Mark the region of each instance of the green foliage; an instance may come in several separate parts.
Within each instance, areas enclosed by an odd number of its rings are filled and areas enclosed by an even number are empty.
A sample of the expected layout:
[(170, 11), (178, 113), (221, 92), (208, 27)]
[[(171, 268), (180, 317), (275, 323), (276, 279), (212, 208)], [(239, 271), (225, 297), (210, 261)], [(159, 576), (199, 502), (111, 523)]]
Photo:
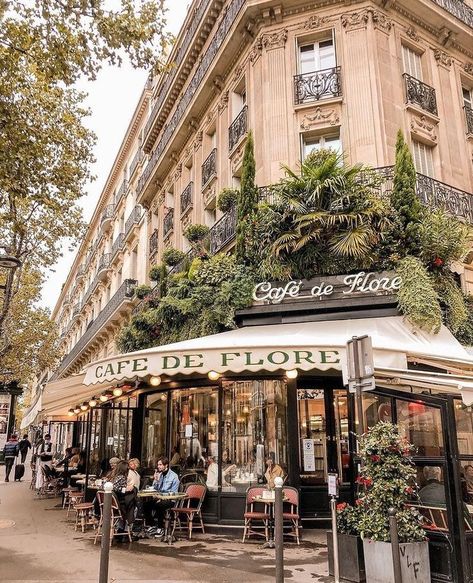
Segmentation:
[(379, 541), (390, 542), (389, 521), (388, 509), (395, 508), (398, 522), (399, 542), (412, 542), (425, 540), (425, 534), (420, 521), (419, 513), (414, 509), (405, 506), (416, 497), (416, 473), (411, 458), (414, 448), (407, 440), (399, 435), (399, 427), (390, 423), (380, 422), (361, 437), (360, 444), (360, 455), (362, 462), (358, 481), (365, 489), (356, 502), (360, 510), (359, 528), (363, 537)]
[(236, 206), (238, 201), (239, 195), (238, 189), (230, 188), (223, 188), (218, 196), (217, 201), (217, 207), (220, 211), (225, 213), (228, 212)]
[(239, 263), (251, 264), (247, 255), (246, 240), (251, 223), (251, 219), (256, 210), (258, 202), (258, 190), (255, 183), (255, 171), (254, 142), (251, 130), (248, 135), (245, 147), (242, 165), (241, 186), (239, 193), (237, 207), (236, 244), (235, 254)]
[(151, 268), (149, 272), (149, 277), (151, 281), (160, 282), (165, 279), (167, 278), (167, 269), (166, 264), (162, 263), (152, 267)]
[(463, 324), (460, 327), (455, 335), (458, 341), (465, 345), (469, 346), (473, 346), (473, 296), (465, 296), (464, 299), (465, 305), (467, 312), (467, 318)]
[(207, 261), (202, 262), (198, 271), (195, 273), (194, 280), (197, 284), (205, 284), (216, 285), (234, 278), (237, 270), (236, 260), (234, 256), (221, 253), (212, 257)]
[(135, 296), (139, 299), (143, 299), (150, 293), (152, 289), (149, 285), (143, 284), (136, 286), (134, 290)]
[(414, 325), (429, 332), (439, 333), (442, 322), (442, 315), (439, 303), (439, 297), (434, 286), (434, 281), (427, 269), (418, 258), (408, 256), (400, 261), (397, 268), (397, 273), (401, 278), (401, 285), (398, 295), (398, 304), (401, 311)]
[(467, 321), (469, 313), (461, 290), (450, 273), (443, 273), (435, 276), (435, 288), (438, 294), (444, 313), (444, 322), (455, 335)]
[(180, 263), (187, 256), (184, 252), (174, 248), (167, 248), (163, 253), (162, 258), (164, 263), (169, 266), (173, 267)]
[(425, 264), (437, 268), (448, 266), (453, 261), (459, 260), (463, 256), (471, 242), (472, 233), (471, 228), (464, 224), (454, 217), (448, 214), (442, 209), (436, 209), (434, 210), (426, 210), (420, 225), (420, 244), (421, 250), (420, 255)]
[(201, 241), (207, 237), (210, 230), (208, 226), (200, 224), (192, 224), (185, 230), (184, 235), (188, 240), (189, 242), (193, 243), (197, 243)]

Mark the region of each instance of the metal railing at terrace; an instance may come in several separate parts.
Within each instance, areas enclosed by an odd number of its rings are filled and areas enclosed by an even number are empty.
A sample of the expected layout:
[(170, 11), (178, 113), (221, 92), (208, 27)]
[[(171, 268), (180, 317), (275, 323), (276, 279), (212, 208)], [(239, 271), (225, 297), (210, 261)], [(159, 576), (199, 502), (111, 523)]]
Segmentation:
[(210, 181), (217, 173), (217, 150), (218, 149), (214, 148), (206, 159), (202, 165), (202, 189), (206, 188), (205, 187)]
[(462, 0), (433, 0), (434, 3), (443, 8), (451, 14), (469, 26), (473, 28), (473, 8), (471, 7)]
[(142, 208), (140, 205), (136, 205), (132, 211), (125, 224), (124, 237), (126, 239), (134, 225), (138, 224), (141, 219), (142, 215)]
[(117, 207), (122, 199), (127, 189), (128, 185), (128, 183), (126, 179), (124, 179), (119, 188), (119, 189), (116, 194), (114, 200), (115, 207)]
[(466, 129), (467, 133), (473, 135), (473, 110), (470, 106), (466, 105), (464, 107), (466, 125)]
[(101, 216), (100, 225), (102, 226), (107, 220), (111, 220), (113, 217), (115, 208), (114, 204), (110, 204), (105, 207), (105, 208)]
[(116, 238), (113, 243), (112, 245), (111, 256), (111, 260), (113, 260), (116, 254), (123, 249), (124, 242), (125, 238), (124, 233), (120, 233)]
[(130, 301), (133, 297), (135, 287), (138, 281), (130, 279), (126, 279), (121, 285), (93, 322), (68, 354), (66, 355), (53, 375), (52, 380), (56, 379), (81, 353), (87, 345), (94, 337), (104, 324), (108, 322), (120, 306), (126, 301)]
[(110, 266), (111, 258), (111, 253), (106, 253), (101, 256), (101, 257), (98, 264), (97, 273), (104, 269), (106, 269)]
[(180, 210), (182, 215), (192, 208), (193, 204), (193, 182), (190, 182), (185, 188), (181, 194), (180, 199)]
[(236, 222), (237, 212), (234, 206), (230, 211), (223, 215), (212, 227), (209, 234), (210, 242), (210, 252), (213, 254), (219, 251), (235, 237), (236, 231)]
[(248, 128), (248, 107), (245, 105), (235, 119), (231, 124), (229, 128), (229, 152), (231, 153), (235, 147), (239, 142), (243, 136), (247, 134)]
[(170, 234), (174, 227), (174, 209), (170, 208), (165, 215), (163, 221), (163, 236), (165, 237), (169, 234)]
[(338, 66), (335, 67), (294, 76), (294, 98), (295, 104), (300, 104), (335, 97), (341, 96), (341, 68)]
[(130, 165), (129, 172), (129, 176), (131, 180), (132, 177), (137, 167), (143, 158), (144, 156), (143, 152), (140, 147), (135, 154)]
[(159, 232), (156, 228), (149, 238), (149, 256), (150, 258), (154, 256), (157, 252), (158, 248), (158, 242)]
[(406, 101), (411, 104), (417, 105), (426, 111), (434, 115), (438, 114), (435, 89), (406, 73), (404, 73), (403, 76), (405, 81), (406, 93)]

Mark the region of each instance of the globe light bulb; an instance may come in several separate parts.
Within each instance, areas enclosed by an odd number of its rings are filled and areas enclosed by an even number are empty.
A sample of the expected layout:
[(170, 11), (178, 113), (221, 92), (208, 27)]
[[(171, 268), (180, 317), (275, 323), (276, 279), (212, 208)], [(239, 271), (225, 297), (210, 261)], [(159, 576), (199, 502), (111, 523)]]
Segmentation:
[(76, 406), (73, 411), (75, 415), (76, 414), (79, 414), (81, 410), (82, 409), (78, 406)]
[(92, 408), (96, 406), (97, 405), (97, 401), (96, 397), (92, 397), (89, 402), (89, 406)]
[(71, 417), (75, 414), (74, 409), (69, 409), (67, 415)]
[(102, 393), (99, 398), (101, 402), (106, 402), (108, 399), (108, 395), (106, 393)]
[(293, 379), (297, 378), (298, 374), (298, 370), (297, 369), (294, 369), (286, 371), (286, 375), (288, 379)]
[(208, 372), (208, 377), (210, 380), (215, 381), (219, 379), (221, 375), (216, 371), (212, 370)]
[(120, 397), (123, 393), (123, 391), (121, 387), (117, 387), (113, 389), (113, 396), (118, 397)]
[(151, 376), (149, 380), (149, 384), (156, 387), (160, 385), (162, 381), (161, 377), (159, 376)]
[(86, 411), (88, 408), (88, 404), (85, 402), (80, 405), (80, 410), (82, 411)]

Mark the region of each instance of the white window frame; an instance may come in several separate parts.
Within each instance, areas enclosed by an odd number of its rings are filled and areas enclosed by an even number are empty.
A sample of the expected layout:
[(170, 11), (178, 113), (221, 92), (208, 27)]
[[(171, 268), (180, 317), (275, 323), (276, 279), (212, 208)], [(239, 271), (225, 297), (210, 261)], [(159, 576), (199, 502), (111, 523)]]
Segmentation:
[(414, 163), (416, 171), (422, 174), (434, 178), (434, 167), (433, 152), (434, 148), (416, 140), (412, 140), (412, 146)]
[[(342, 143), (340, 133), (332, 132), (325, 134), (317, 135), (313, 135), (301, 134), (301, 159), (304, 160), (314, 149), (317, 150), (325, 148), (330, 148), (334, 149), (337, 153), (341, 154), (343, 150), (342, 149)], [(339, 145), (337, 149), (333, 148), (330, 144), (327, 144), (327, 141), (334, 139), (334, 138), (338, 140)], [(309, 145), (312, 140), (314, 147), (310, 151), (306, 151)]]
[(404, 72), (417, 79), (420, 81), (423, 81), (422, 65), (422, 55), (418, 52), (406, 45), (402, 45), (402, 52), (403, 66)]
[[(309, 41), (304, 41), (300, 40), (297, 47), (298, 55), (298, 70), (299, 74), (308, 74), (327, 69), (334, 68), (337, 66), (337, 62), (335, 42), (333, 31), (317, 40)], [(321, 65), (321, 51), (327, 47), (321, 47), (320, 45), (329, 41), (331, 42), (332, 55), (333, 59), (333, 64), (328, 67)], [(303, 71), (302, 62), (302, 54), (307, 51), (302, 50), (308, 47), (313, 47), (313, 58), (314, 66), (311, 70)]]

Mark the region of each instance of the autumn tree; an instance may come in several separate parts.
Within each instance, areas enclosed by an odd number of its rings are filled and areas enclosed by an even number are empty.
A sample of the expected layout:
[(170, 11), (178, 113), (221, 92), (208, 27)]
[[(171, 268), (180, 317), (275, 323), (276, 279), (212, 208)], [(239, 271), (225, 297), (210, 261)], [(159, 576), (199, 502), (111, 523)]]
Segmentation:
[(0, 309), (0, 369), (7, 368), (8, 353), (14, 345), (15, 309), (26, 278), (34, 271), (37, 277), (54, 264), (60, 255), (66, 238), (73, 243), (79, 240), (84, 227), (77, 202), (85, 193), (90, 174), (94, 136), (83, 124), (88, 112), (83, 105), (85, 95), (75, 89), (74, 84), (81, 76), (93, 80), (104, 63), (119, 64), (126, 55), (134, 66), (149, 66), (154, 73), (163, 68), (163, 50), (170, 39), (165, 33), (163, 0), (144, 0), (138, 4), (131, 0), (122, 0), (118, 9), (107, 10), (108, 3), (100, 0), (44, 0), (30, 4), (13, 0), (0, 3), (0, 252), (5, 251), (21, 260), (23, 267), (3, 274), (5, 287)]

